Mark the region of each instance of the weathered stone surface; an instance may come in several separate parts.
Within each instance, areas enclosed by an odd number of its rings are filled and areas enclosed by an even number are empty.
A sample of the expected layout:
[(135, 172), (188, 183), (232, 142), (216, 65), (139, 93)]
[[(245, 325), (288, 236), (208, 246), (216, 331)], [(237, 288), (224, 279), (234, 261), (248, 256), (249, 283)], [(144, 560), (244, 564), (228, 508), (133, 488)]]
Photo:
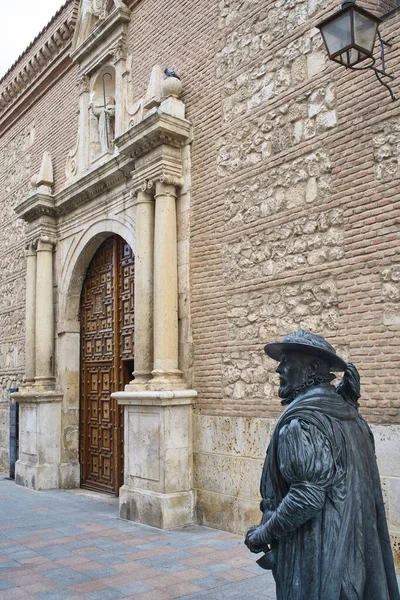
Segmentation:
[(33, 144), (35, 140), (35, 122), (33, 121), (13, 138), (4, 148), (0, 150), (0, 171), (9, 169), (15, 162), (20, 160), (25, 155), (27, 151)]
[(375, 163), (375, 178), (384, 182), (393, 180), (400, 177), (400, 168), (399, 164), (400, 148), (400, 117), (396, 117), (382, 121), (373, 127), (373, 134), (372, 141)]
[(389, 478), (388, 481), (389, 510), (389, 527), (396, 531), (400, 531), (400, 479), (396, 478)]
[[(316, 29), (311, 31), (291, 42), (285, 47), (275, 52), (273, 58), (269, 57), (254, 66), (250, 66), (248, 70), (227, 81), (222, 88), (222, 100), (223, 118), (226, 123), (237, 117), (246, 115), (257, 107), (262, 105), (279, 95), (298, 85), (306, 82), (313, 77), (324, 70), (325, 66), (326, 55), (323, 45), (322, 39)], [(217, 74), (220, 70), (220, 66), (216, 60)], [(230, 69), (229, 64), (226, 68)]]
[(237, 36), (228, 35), (227, 44), (221, 54), (226, 55), (233, 54), (237, 48), (242, 48), (246, 54), (250, 54), (268, 49), (272, 41), (280, 38), (293, 31), (298, 27), (307, 23), (310, 17), (314, 15), (319, 9), (325, 6), (323, 0), (281, 0), (276, 0), (266, 8), (263, 0), (222, 0), (219, 4), (220, 17), (219, 24), (221, 29), (234, 27), (239, 22), (249, 15), (254, 15), (247, 21), (235, 29)]
[(316, 205), (329, 195), (331, 183), (331, 165), (329, 153), (324, 150), (318, 150), (263, 172), (246, 180), (241, 181), (227, 188), (225, 194), (225, 219), (226, 229), (230, 229), (234, 226), (239, 227), (256, 222), (261, 219), (285, 210), (303, 206), (308, 204)]
[(199, 453), (194, 455), (194, 466), (195, 480), (194, 485), (196, 489), (204, 489), (235, 497), (241, 497), (257, 499), (258, 497), (259, 482), (262, 470), (263, 460), (258, 460), (217, 455), (218, 454), (205, 454)]
[(194, 451), (200, 453), (218, 454), (236, 457), (245, 457), (255, 459), (261, 459), (265, 456), (265, 452), (270, 439), (273, 427), (275, 423), (274, 419), (225, 416), (215, 416), (195, 414), (193, 418), (193, 435)]
[[(259, 521), (259, 480), (265, 455), (275, 420), (267, 418), (255, 418), (223, 416), (205, 416), (198, 414), (193, 417), (195, 486), (197, 497), (197, 510), (199, 522), (214, 527), (218, 526), (229, 531), (243, 533), (246, 528), (246, 523), (255, 523)], [(235, 364), (239, 362), (235, 357)]]
[(280, 339), (286, 334), (301, 328), (318, 333), (329, 331), (335, 332), (339, 327), (338, 299), (336, 282), (333, 278), (320, 281), (311, 281), (271, 288), (259, 292), (241, 293), (233, 295), (228, 303), (229, 339), (248, 343)]
[(386, 325), (400, 325), (400, 262), (393, 264), (382, 271), (381, 277), (382, 311), (382, 322)]
[(286, 271), (318, 265), (341, 259), (344, 254), (344, 238), (343, 213), (341, 209), (333, 209), (322, 213), (315, 213), (270, 229), (264, 229), (257, 234), (248, 233), (241, 235), (239, 240), (225, 245), (224, 249), (226, 278), (230, 283), (234, 282), (276, 275)]
[(371, 428), (374, 435), (375, 441), (376, 453), (379, 469), (382, 476), (400, 477), (400, 463), (398, 455), (398, 449), (400, 446), (400, 425), (385, 425), (371, 424)]
[(256, 400), (270, 406), (281, 405), (277, 393), (278, 389), (277, 382), (277, 378), (270, 360), (264, 354), (261, 346), (259, 351), (249, 351), (242, 349), (223, 354), (222, 361), (222, 378), (223, 392), (225, 396), (235, 401), (251, 402)]
[(264, 162), (269, 158), (291, 148), (304, 141), (312, 138), (334, 127), (337, 123), (335, 94), (333, 85), (309, 91), (297, 98), (286, 103), (254, 120), (247, 123), (241, 123), (240, 126), (222, 136), (217, 143), (218, 152), (217, 163), (219, 176), (225, 176), (241, 169)]

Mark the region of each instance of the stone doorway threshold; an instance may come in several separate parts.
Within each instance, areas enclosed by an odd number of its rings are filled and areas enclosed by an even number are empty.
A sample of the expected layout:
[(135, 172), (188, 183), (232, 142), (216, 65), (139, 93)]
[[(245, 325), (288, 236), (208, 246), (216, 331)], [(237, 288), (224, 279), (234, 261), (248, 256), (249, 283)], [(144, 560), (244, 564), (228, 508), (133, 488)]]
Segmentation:
[(118, 511), (119, 504), (119, 498), (110, 494), (95, 491), (79, 488), (75, 489), (64, 490), (69, 493), (81, 496), (100, 502), (110, 505), (115, 506)]

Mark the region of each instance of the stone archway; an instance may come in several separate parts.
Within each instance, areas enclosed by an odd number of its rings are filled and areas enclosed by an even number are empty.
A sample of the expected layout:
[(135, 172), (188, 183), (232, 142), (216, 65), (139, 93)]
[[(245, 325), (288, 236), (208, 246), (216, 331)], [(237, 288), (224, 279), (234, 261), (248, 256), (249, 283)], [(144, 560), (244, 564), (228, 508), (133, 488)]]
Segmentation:
[(134, 364), (134, 256), (129, 245), (119, 236), (114, 235), (107, 238), (98, 249), (90, 262), (83, 284), (80, 307), (80, 380), (80, 445), (81, 487), (118, 495), (119, 489), (123, 484), (124, 452), (123, 428), (124, 424), (124, 411), (110, 395), (114, 392), (122, 390), (133, 378)]
[(79, 429), (80, 367), (80, 325), (79, 316), (81, 292), (88, 266), (96, 252), (104, 241), (112, 235), (117, 235), (124, 239), (135, 253), (134, 222), (125, 215), (125, 220), (129, 223), (122, 223), (115, 219), (104, 219), (88, 227), (64, 252), (60, 251), (60, 256), (64, 256), (60, 270), (58, 325), (57, 337), (58, 379), (60, 387), (63, 391), (61, 410), (60, 482), (58, 487), (65, 488), (79, 487), (81, 482), (79, 444)]

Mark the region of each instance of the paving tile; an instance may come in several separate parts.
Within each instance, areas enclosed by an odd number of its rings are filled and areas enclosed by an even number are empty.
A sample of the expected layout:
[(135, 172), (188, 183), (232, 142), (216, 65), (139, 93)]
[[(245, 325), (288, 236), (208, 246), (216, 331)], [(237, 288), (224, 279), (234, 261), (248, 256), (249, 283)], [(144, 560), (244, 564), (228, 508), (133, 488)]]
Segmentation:
[(38, 593), (46, 591), (53, 590), (59, 586), (54, 582), (49, 580), (45, 582), (30, 583), (21, 587), (27, 593), (34, 595)]
[(204, 575), (204, 571), (197, 569), (193, 568), (189, 568), (189, 569), (175, 573), (173, 576), (181, 581), (190, 581), (197, 578), (197, 579), (203, 577)]
[(113, 554), (109, 552), (103, 552), (99, 553), (87, 554), (84, 556), (88, 559), (91, 559), (100, 563), (104, 565), (114, 565), (126, 563), (129, 560), (125, 558), (123, 554)]
[(81, 583), (90, 579), (82, 573), (80, 573), (67, 567), (61, 567), (63, 568), (53, 569), (48, 571), (42, 572), (45, 576), (59, 584), (61, 586), (67, 586), (71, 585), (75, 583)]
[(200, 587), (188, 582), (181, 582), (183, 583), (175, 584), (162, 588), (168, 593), (172, 594), (171, 598), (181, 598), (193, 593), (203, 590)]
[(124, 600), (172, 600), (176, 598), (175, 594), (166, 592), (165, 590), (157, 589), (157, 590), (146, 592), (129, 596)]
[(74, 569), (74, 570), (80, 572), (85, 573), (92, 570), (100, 568), (103, 566), (101, 563), (94, 561), (84, 559), (86, 560), (81, 563), (82, 564), (72, 565)]
[(210, 576), (205, 576), (201, 578), (192, 580), (191, 583), (203, 589), (211, 589), (216, 587), (220, 587), (226, 584), (225, 580), (217, 576), (209, 575)]
[(75, 584), (68, 587), (68, 589), (79, 595), (91, 592), (99, 591), (109, 587), (105, 584), (99, 580), (92, 580), (79, 584)]
[(147, 583), (140, 581), (135, 581), (130, 583), (124, 584), (115, 588), (125, 596), (132, 595), (136, 594), (150, 591), (156, 589)]
[(231, 570), (232, 568), (231, 566), (223, 563), (211, 563), (209, 564), (201, 565), (199, 566), (199, 570), (200, 570), (211, 573), (216, 573)]
[(197, 567), (201, 565), (212, 563), (215, 561), (215, 556), (211, 557), (208, 553), (207, 555), (201, 555), (193, 557), (194, 558), (185, 559), (181, 562), (186, 565), (192, 567)]
[(108, 588), (98, 591), (87, 593), (82, 596), (87, 600), (116, 600), (125, 596), (114, 588)]
[(183, 580), (178, 577), (176, 572), (176, 574), (161, 574), (154, 578), (143, 580), (147, 583), (157, 588), (161, 588), (165, 587), (169, 585), (181, 583)]
[(1, 582), (0, 580), (0, 590), (5, 590), (10, 589), (16, 587), (15, 583), (11, 582), (13, 581), (6, 580), (2, 580)]
[(118, 574), (118, 573), (115, 569), (101, 565), (99, 568), (85, 571), (85, 575), (92, 580), (96, 579), (100, 579), (113, 576)]
[(37, 552), (41, 555), (47, 558), (54, 560), (58, 560), (66, 558), (71, 558), (75, 555), (70, 551), (66, 549), (61, 546), (56, 545), (50, 547), (38, 549)]
[[(161, 571), (165, 573), (174, 573), (188, 569), (188, 566), (177, 561), (177, 559), (167, 557), (163, 557), (161, 561), (157, 561), (156, 567), (157, 565), (157, 570)], [(139, 562), (150, 567), (155, 565), (155, 561), (152, 557), (151, 559), (145, 559)]]
[(196, 547), (186, 549), (192, 554), (197, 555), (205, 555), (211, 553), (215, 553), (215, 549), (208, 546), (200, 546)]
[(36, 594), (35, 597), (38, 600), (67, 600), (71, 598), (76, 598), (77, 596), (72, 592), (68, 590), (65, 590), (58, 588), (57, 589), (50, 591), (41, 592)]
[(34, 596), (26, 592), (21, 588), (16, 587), (11, 589), (5, 590), (1, 592), (1, 599), (4, 600), (30, 600), (34, 599)]
[(246, 571), (239, 569), (232, 569), (232, 570), (219, 573), (220, 577), (228, 581), (232, 582), (239, 581), (252, 578), (256, 576), (254, 573), (250, 573)]

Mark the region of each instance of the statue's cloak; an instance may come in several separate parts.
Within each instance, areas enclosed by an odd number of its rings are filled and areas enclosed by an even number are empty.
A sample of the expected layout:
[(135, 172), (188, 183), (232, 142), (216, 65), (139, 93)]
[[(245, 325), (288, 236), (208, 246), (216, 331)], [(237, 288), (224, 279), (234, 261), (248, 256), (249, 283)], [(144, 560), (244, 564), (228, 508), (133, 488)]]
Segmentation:
[(283, 412), (275, 428), (268, 450), (261, 481), (262, 509), (265, 521), (272, 525), (275, 521), (276, 539), (272, 544), (274, 565), (273, 572), (277, 588), (277, 600), (400, 600), (378, 472), (372, 432), (355, 407), (344, 401), (332, 385), (321, 385), (311, 388), (297, 397)]

